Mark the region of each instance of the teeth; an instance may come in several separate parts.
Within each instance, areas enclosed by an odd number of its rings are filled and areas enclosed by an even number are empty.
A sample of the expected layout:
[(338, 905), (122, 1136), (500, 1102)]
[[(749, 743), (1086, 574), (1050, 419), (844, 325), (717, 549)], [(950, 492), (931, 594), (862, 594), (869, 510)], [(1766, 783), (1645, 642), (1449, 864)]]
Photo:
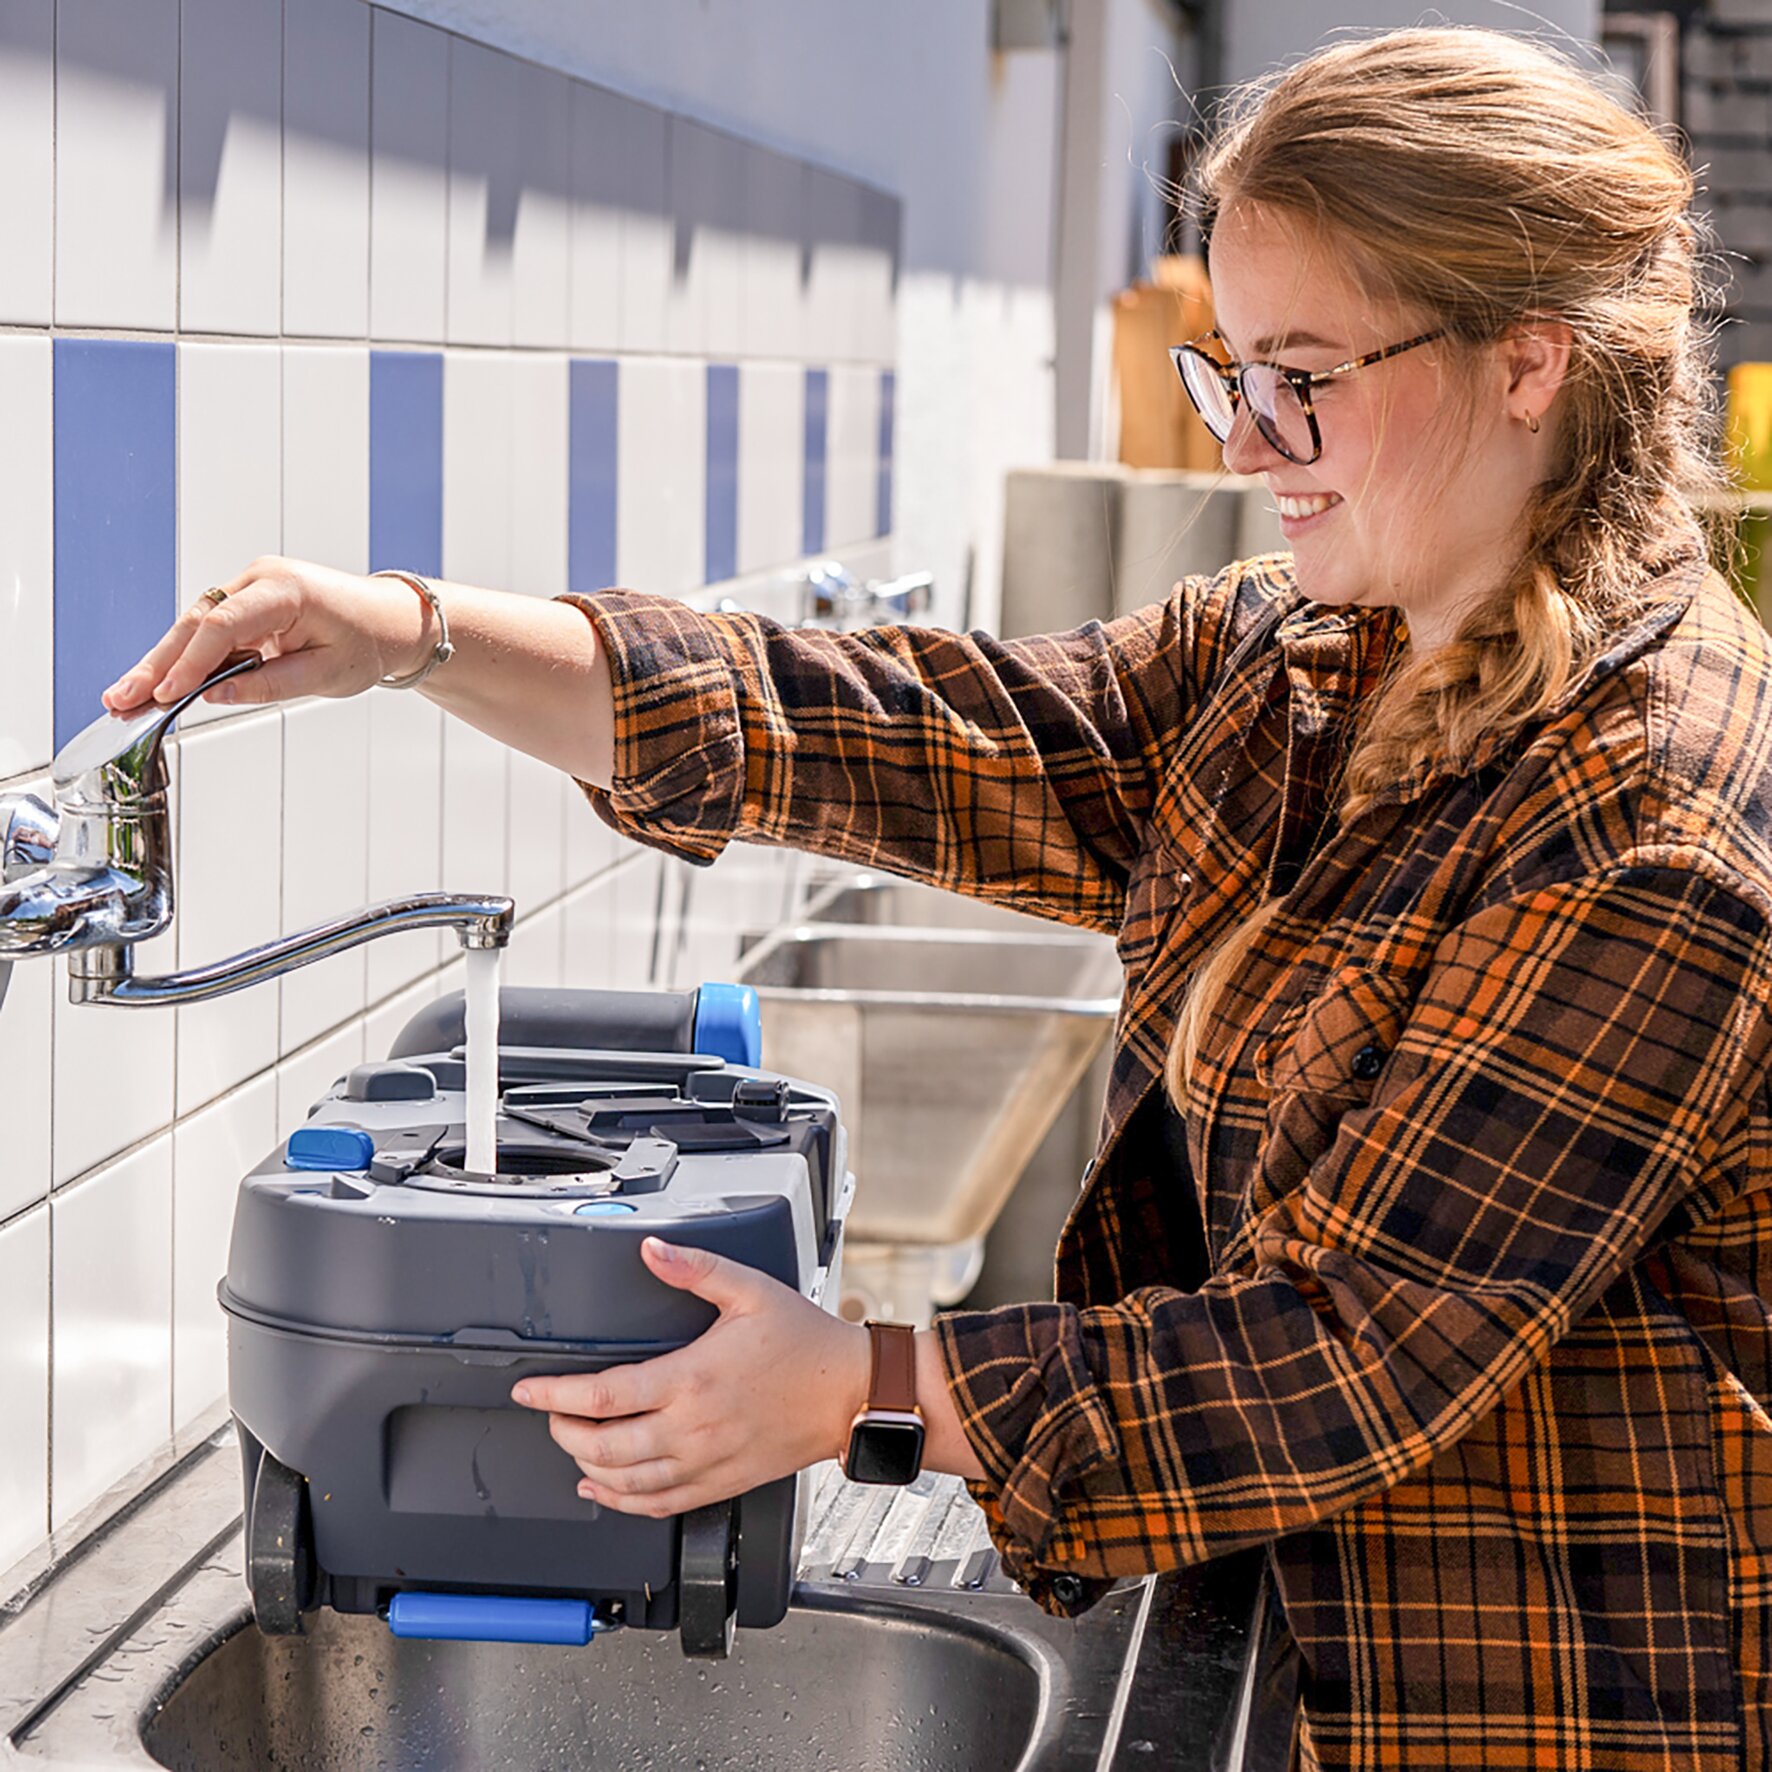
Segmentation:
[(1304, 497), (1276, 494), (1276, 502), (1281, 515), (1291, 518), (1302, 518), (1312, 516), (1329, 509), (1342, 501), (1339, 495), (1331, 493)]

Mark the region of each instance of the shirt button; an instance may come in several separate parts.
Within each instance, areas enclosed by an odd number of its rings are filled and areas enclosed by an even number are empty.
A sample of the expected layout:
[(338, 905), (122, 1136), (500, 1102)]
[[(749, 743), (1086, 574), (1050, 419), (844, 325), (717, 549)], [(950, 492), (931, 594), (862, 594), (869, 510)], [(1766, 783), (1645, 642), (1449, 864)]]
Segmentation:
[(1362, 1080), (1370, 1080), (1376, 1077), (1383, 1067), (1385, 1060), (1384, 1050), (1376, 1044), (1365, 1044), (1354, 1054), (1351, 1065), (1353, 1077)]
[(1070, 1574), (1061, 1574), (1054, 1578), (1052, 1585), (1053, 1596), (1061, 1603), (1068, 1606), (1076, 1604), (1083, 1597), (1083, 1582), (1077, 1577)]

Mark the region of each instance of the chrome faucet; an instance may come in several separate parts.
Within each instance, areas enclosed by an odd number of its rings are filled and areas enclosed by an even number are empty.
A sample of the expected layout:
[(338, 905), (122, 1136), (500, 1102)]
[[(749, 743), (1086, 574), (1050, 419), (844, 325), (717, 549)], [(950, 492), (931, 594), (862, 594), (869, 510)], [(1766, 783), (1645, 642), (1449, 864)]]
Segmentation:
[(168, 1005), (216, 998), (385, 935), (432, 927), (455, 927), (464, 948), (502, 948), (510, 939), (514, 909), (509, 897), (420, 892), (396, 898), (209, 965), (156, 977), (134, 975), (133, 947), (167, 929), (174, 910), (174, 877), (164, 742), (175, 719), (210, 688), (259, 665), (256, 655), (231, 664), (179, 701), (122, 718), (106, 714), (64, 745), (51, 767), (55, 805), (28, 794), (0, 796), (0, 992), (5, 964), (24, 957), (67, 953), (71, 999), (79, 1004)]
[(812, 562), (799, 577), (800, 625), (846, 631), (904, 621), (927, 612), (933, 599), (933, 575), (926, 572), (906, 575), (896, 579), (860, 581), (839, 562), (827, 559)]

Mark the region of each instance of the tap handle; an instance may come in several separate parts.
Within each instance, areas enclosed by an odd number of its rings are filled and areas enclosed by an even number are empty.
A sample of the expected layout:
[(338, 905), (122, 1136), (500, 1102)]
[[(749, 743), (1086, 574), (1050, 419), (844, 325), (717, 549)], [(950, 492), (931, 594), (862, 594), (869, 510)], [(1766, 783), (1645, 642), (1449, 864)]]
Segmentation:
[(151, 706), (125, 717), (106, 713), (67, 742), (56, 755), (51, 770), (57, 795), (87, 775), (114, 765), (123, 779), (114, 785), (126, 792), (144, 787), (169, 729), (181, 713), (215, 685), (259, 667), (262, 661), (256, 653), (236, 658), (176, 702)]

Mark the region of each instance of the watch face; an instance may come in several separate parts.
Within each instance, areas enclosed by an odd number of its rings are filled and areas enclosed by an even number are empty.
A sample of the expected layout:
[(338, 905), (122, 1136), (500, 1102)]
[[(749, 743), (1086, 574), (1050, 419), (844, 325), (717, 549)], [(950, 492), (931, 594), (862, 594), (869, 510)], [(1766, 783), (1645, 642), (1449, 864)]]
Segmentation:
[(921, 1422), (913, 1419), (878, 1420), (860, 1421), (853, 1427), (844, 1469), (849, 1480), (860, 1483), (883, 1484), (906, 1484), (916, 1477), (920, 1469), (924, 1440), (924, 1429)]

